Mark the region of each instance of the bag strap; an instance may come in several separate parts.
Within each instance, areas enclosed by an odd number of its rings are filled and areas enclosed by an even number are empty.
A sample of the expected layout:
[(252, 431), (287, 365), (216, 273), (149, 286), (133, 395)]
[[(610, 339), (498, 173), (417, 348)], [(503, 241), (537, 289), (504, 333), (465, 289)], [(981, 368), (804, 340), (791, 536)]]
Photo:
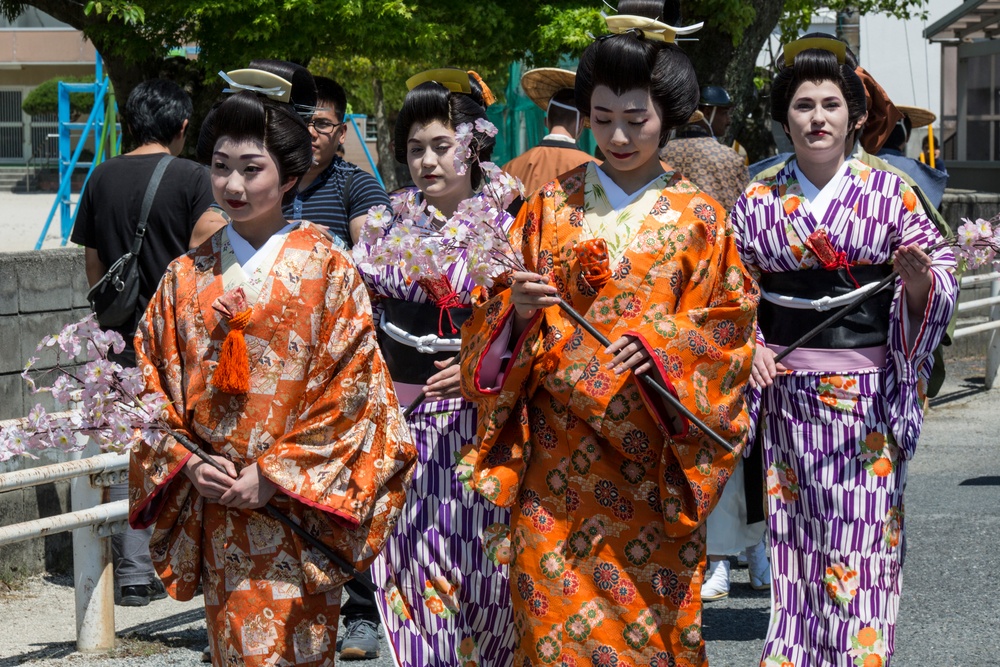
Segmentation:
[(170, 162), (174, 159), (172, 155), (167, 154), (163, 156), (154, 169), (153, 173), (147, 186), (141, 207), (140, 218), (137, 228), (131, 251), (132, 256), (138, 256), (142, 246), (146, 229), (149, 214), (151, 210), (153, 201), (163, 176)]
[(352, 170), (346, 174), (342, 189), (342, 202), (345, 213), (349, 215), (350, 209), (350, 205), (351, 189), (354, 175), (356, 170)]

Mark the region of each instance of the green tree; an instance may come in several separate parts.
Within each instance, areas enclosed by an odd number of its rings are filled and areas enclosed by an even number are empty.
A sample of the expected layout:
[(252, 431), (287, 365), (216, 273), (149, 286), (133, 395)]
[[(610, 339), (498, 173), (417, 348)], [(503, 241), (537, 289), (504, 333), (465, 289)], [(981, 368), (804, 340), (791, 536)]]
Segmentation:
[[(450, 65), (477, 70), (500, 91), (507, 63), (521, 58), (531, 65), (554, 65), (561, 55), (578, 56), (590, 42), (589, 35), (603, 32), (600, 0), (483, 0), (472, 4), (455, 0), (241, 0), (92, 0), (86, 3), (57, 0), (0, 0), (0, 12), (11, 19), (31, 5), (84, 32), (104, 58), (107, 71), (121, 100), (139, 81), (156, 76), (170, 77), (191, 89), (198, 117), (218, 95), (217, 71), (242, 66), (255, 57), (281, 58), (308, 65), (313, 58), (323, 58), (318, 65), (348, 87), (359, 107), (374, 115), (380, 138), (380, 161), (390, 163), (387, 109), (397, 109), (404, 93), (403, 82), (410, 74), (426, 67)], [(746, 111), (755, 107), (758, 90), (754, 84), (768, 79), (754, 67), (758, 52), (776, 28), (793, 35), (820, 6), (840, 11), (881, 12), (904, 18), (922, 12), (927, 0), (837, 0), (821, 3), (817, 0), (684, 0), (683, 7), (687, 22), (706, 21), (698, 41), (685, 43), (703, 83), (723, 83), (738, 101), (732, 133), (740, 133)], [(166, 58), (171, 47), (197, 44), (198, 59)]]

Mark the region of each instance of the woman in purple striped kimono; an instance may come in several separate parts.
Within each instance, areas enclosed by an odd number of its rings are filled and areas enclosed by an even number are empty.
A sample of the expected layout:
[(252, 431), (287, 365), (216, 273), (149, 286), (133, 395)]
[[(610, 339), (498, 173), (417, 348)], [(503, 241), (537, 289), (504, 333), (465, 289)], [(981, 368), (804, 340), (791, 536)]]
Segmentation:
[[(398, 267), (365, 268), (361, 271), (372, 294), (381, 350), (388, 364), (401, 405), (409, 405), (422, 394), (426, 397), (408, 419), (418, 452), (418, 462), (403, 512), (392, 536), (372, 566), (372, 577), (381, 590), (376, 597), (397, 665), (408, 667), (462, 666), (507, 667), (512, 659), (514, 636), (508, 577), (509, 547), (509, 511), (489, 502), (465, 483), (475, 461), (476, 407), (461, 397), (458, 364), (448, 365), (460, 348), (459, 326), (471, 313), (473, 281), (463, 252), (444, 268), (446, 279), (409, 279)], [(435, 80), (418, 85), (407, 94), (396, 124), (395, 151), (397, 161), (407, 164), (416, 187), (392, 194), (393, 225), (412, 216), (421, 199), (441, 214), (432, 224), (464, 226), (462, 219), (450, 219), (462, 201), (475, 197), (491, 208), (489, 198), (476, 192), (482, 181), (477, 167), (458, 174), (454, 162), (457, 126), (486, 118), (483, 87), (477, 77), (464, 72), (435, 70)], [(495, 139), (476, 130), (473, 142), (480, 161), (488, 161)], [(438, 82), (447, 75), (451, 89)], [(363, 242), (356, 256), (365, 256)], [(509, 224), (508, 214), (498, 213)]]
[[(732, 220), (743, 260), (760, 283), (759, 340), (752, 373), (759, 445), (764, 447), (772, 566), (772, 617), (761, 661), (762, 667), (884, 666), (892, 656), (904, 550), (904, 491), (908, 461), (914, 452), (922, 421), (922, 386), (931, 372), (932, 353), (944, 332), (956, 303), (955, 259), (949, 248), (929, 249), (942, 239), (910, 188), (894, 175), (846, 158), (867, 118), (864, 86), (845, 60), (845, 44), (834, 39), (804, 40), (788, 45), (772, 91), (772, 117), (782, 125), (795, 146), (795, 159), (772, 178), (750, 184), (735, 206)], [(830, 312), (894, 270), (899, 274), (894, 284), (776, 364), (775, 355), (828, 316)]]

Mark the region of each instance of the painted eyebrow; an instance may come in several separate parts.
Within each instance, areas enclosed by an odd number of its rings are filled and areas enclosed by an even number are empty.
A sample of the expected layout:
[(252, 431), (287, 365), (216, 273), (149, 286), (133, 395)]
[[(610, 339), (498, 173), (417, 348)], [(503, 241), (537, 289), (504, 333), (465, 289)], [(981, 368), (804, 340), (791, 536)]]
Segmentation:
[[(265, 157), (261, 154), (244, 154), (239, 156), (240, 159), (247, 159), (260, 158)], [(215, 151), (214, 155), (225, 158), (231, 157), (227, 153), (220, 151)]]
[[(628, 113), (639, 114), (647, 113), (648, 109), (644, 108), (636, 108), (634, 109), (630, 109), (624, 110), (624, 113)], [(598, 106), (595, 106), (594, 109), (598, 111), (609, 113), (613, 113), (614, 112), (610, 109)]]
[[(454, 138), (449, 135), (441, 135), (433, 138), (429, 142), (433, 142), (445, 140), (451, 140)], [(415, 138), (411, 138), (406, 142), (409, 143), (420, 144), (421, 142)]]

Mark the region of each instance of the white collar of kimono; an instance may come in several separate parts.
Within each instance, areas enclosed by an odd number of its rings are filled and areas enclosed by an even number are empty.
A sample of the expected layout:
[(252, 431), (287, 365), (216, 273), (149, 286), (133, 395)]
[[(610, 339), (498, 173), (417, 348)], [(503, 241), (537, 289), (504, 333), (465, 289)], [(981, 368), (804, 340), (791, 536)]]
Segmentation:
[(817, 223), (821, 223), (847, 173), (849, 168), (845, 163), (833, 178), (821, 188), (811, 183), (801, 171), (796, 160), (793, 164), (795, 176), (801, 188), (803, 196), (809, 203), (810, 211)]
[(617, 210), (624, 208), (642, 196), (650, 186), (662, 177), (663, 173), (659, 174), (648, 183), (631, 194), (625, 193), (603, 170), (600, 166), (597, 166), (596, 171), (600, 180), (611, 208)]
[(543, 141), (559, 141), (574, 145), (576, 144), (576, 140), (569, 136), (565, 134), (559, 133), (550, 133), (543, 137)]
[(301, 223), (297, 221), (288, 224), (269, 238), (260, 248), (255, 248), (237, 232), (233, 225), (228, 226), (227, 231), (231, 247), (238, 262), (248, 275), (252, 275), (260, 262), (270, 255), (270, 251), (277, 245), (281, 245), (288, 233)]

